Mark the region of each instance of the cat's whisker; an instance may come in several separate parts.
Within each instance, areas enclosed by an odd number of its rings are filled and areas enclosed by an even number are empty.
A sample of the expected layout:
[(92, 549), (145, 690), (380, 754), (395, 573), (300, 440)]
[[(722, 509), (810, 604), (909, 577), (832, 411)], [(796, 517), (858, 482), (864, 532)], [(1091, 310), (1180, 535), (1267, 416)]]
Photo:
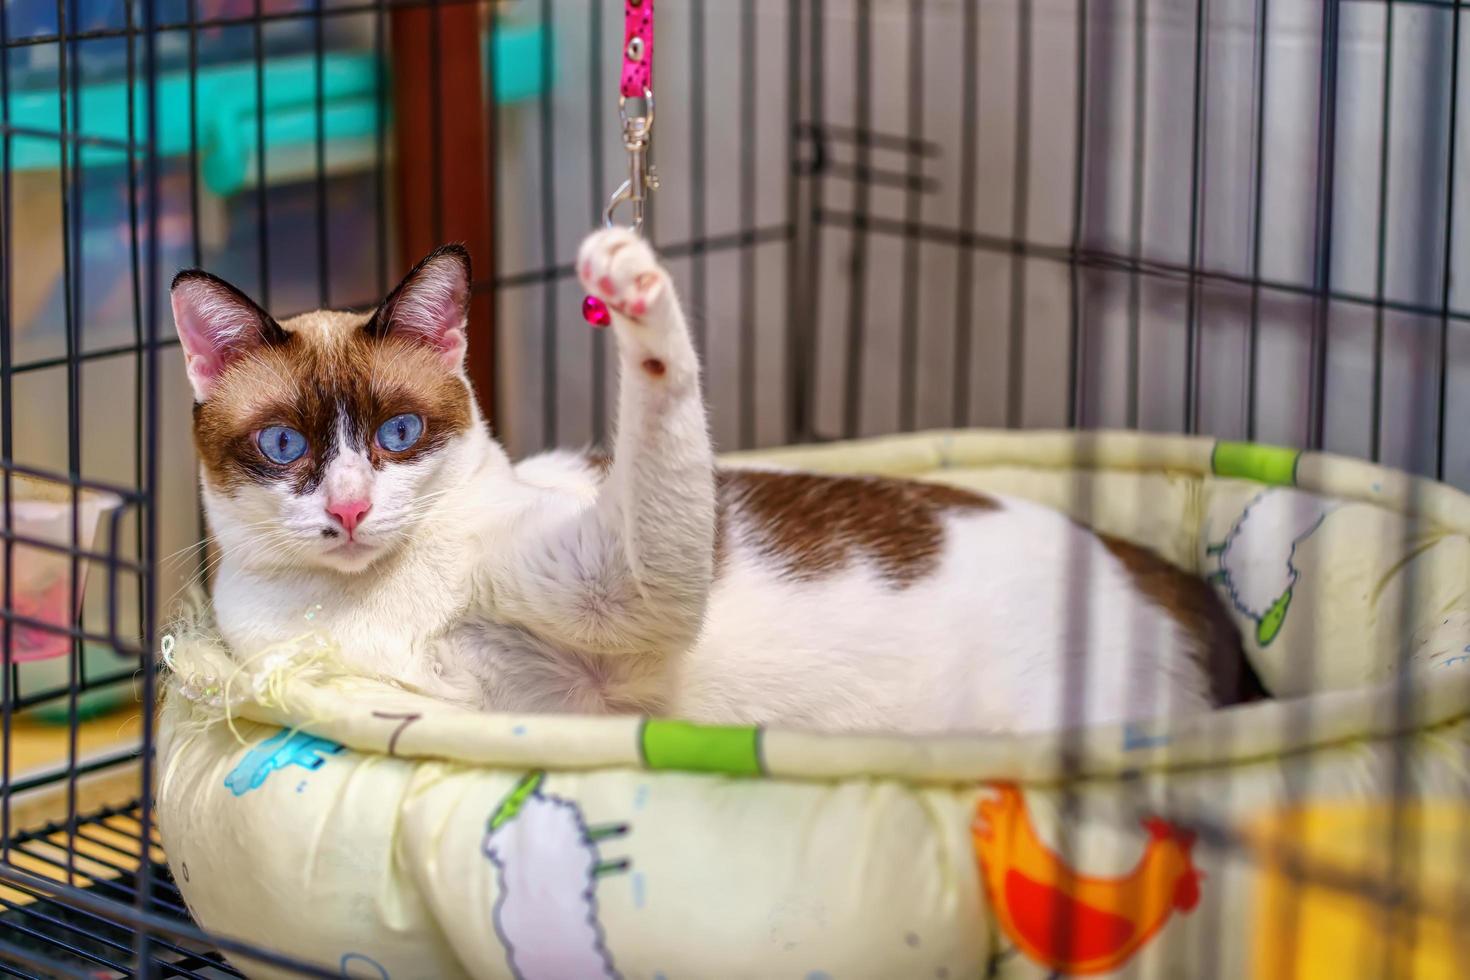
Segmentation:
[[(176, 564), (201, 549), (213, 544), (218, 545), (218, 541), (212, 536), (207, 536), (160, 559), (160, 566), (167, 569), (171, 563)], [(247, 531), (275, 524), (277, 520), (273, 518), (239, 526), (238, 531)]]
[[(226, 558), (230, 557), (247, 548), (254, 548), (275, 543), (285, 543), (288, 539), (280, 528), (272, 528), (263, 537), (237, 544), (232, 547), (217, 546), (216, 550), (169, 598), (166, 602), (171, 603), (181, 595), (197, 587), (212, 574)], [(274, 525), (275, 521), (268, 520), (242, 526), (242, 529)]]
[(195, 552), (204, 547), (209, 543), (209, 539), (205, 538), (197, 541), (187, 546), (160, 558), (158, 563), (166, 568), (168, 564), (181, 556), (186, 556)]

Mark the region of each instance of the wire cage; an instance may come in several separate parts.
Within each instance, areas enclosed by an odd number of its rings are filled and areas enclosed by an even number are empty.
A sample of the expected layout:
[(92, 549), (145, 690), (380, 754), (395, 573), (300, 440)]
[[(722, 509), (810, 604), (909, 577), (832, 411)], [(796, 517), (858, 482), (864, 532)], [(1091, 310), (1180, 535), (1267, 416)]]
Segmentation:
[[(673, 272), (696, 328), (717, 444), (727, 450), (954, 426), (1174, 431), (1331, 450), (1470, 488), (1470, 433), (1453, 423), (1470, 405), (1470, 122), (1465, 118), (1467, 18), (1460, 0), (1195, 0), (662, 0), (655, 160), (663, 178), (645, 230)], [(4, 459), (5, 563), (0, 905), (0, 970), (19, 976), (226, 976), (259, 961), (314, 977), (343, 973), (199, 931), (164, 863), (153, 816), (155, 669), (161, 619), (182, 589), (208, 572), (188, 429), (189, 396), (165, 301), (172, 272), (195, 264), (225, 275), (277, 313), (371, 305), (414, 259), (442, 240), (465, 240), (475, 259), (470, 374), (511, 453), (605, 441), (613, 423), (614, 366), (605, 337), (582, 324), (572, 258), (620, 173), (615, 73), (622, 32), (618, 0), (7, 0), (0, 22), (0, 311), (0, 456)], [(47, 557), (58, 563), (46, 607), (21, 571)], [(32, 516), (42, 503), (61, 516), (43, 529)]]

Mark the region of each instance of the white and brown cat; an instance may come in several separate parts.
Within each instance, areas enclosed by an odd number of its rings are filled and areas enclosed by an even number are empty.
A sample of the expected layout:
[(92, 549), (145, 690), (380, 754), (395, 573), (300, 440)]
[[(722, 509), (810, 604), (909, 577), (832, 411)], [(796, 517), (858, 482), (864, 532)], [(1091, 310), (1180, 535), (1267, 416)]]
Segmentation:
[(611, 307), (621, 370), (617, 439), (611, 460), (558, 451), (513, 464), (479, 415), (464, 369), (470, 274), (467, 253), (451, 245), (429, 255), (372, 314), (315, 312), (278, 323), (235, 288), (202, 272), (182, 272), (173, 284), (173, 309), (196, 399), (194, 428), (209, 526), (221, 554), (213, 596), (219, 626), (238, 656), (297, 634), (310, 606), (356, 669), (468, 707), (514, 711), (645, 712), (715, 723), (757, 723), (833, 731), (1016, 731), (1206, 709), (1244, 696), (1252, 680), (1228, 616), (1208, 586), (1141, 549), (1103, 538), (1044, 506), (917, 482), (718, 469), (712, 454), (695, 350), (669, 278), (646, 243), (628, 231), (592, 234), (577, 260), (581, 283)]

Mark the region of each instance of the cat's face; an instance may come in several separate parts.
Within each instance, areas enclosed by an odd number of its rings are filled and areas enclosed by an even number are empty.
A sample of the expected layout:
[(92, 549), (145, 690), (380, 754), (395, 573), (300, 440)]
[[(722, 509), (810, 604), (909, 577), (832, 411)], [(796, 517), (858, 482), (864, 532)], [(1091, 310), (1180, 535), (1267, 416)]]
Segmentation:
[(371, 314), (315, 312), (279, 323), (227, 283), (201, 272), (181, 272), (172, 286), (173, 311), (195, 397), (194, 432), (210, 526), (220, 547), (252, 567), (323, 568), (346, 573), (361, 572), (404, 541), (466, 463), (473, 431), (480, 425), (463, 369), (470, 280), (467, 253), (452, 246), (433, 253)]

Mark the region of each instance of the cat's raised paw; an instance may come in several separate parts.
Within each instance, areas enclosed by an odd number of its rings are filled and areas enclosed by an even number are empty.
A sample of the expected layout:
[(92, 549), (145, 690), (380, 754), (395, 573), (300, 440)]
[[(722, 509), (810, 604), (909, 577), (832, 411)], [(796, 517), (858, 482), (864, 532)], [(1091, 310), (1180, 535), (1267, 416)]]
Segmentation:
[(636, 233), (628, 229), (616, 228), (595, 232), (585, 240), (579, 252), (577, 268), (582, 287), (590, 294), (603, 301), (610, 310), (634, 321), (641, 321), (668, 295), (667, 276), (649, 245)]

